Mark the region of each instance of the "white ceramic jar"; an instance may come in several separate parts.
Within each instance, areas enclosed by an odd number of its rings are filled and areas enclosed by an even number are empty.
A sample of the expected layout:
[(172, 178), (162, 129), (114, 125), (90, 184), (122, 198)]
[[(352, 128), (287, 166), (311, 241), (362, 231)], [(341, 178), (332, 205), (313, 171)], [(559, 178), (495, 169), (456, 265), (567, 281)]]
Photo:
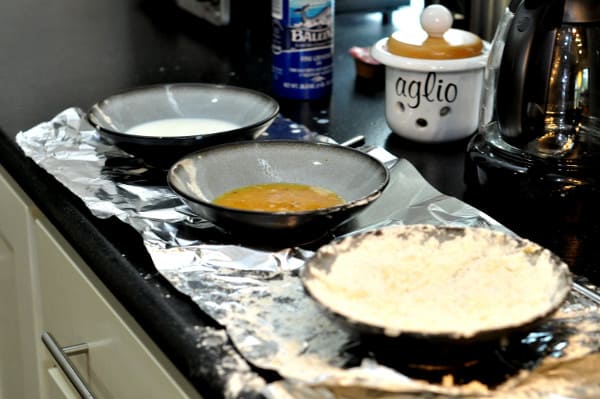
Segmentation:
[(385, 103), (385, 113), (387, 122), (393, 132), (405, 138), (421, 142), (444, 142), (458, 140), (469, 136), (477, 130), (484, 69), (486, 65), (489, 45), (472, 33), (456, 29), (450, 29), (453, 21), (451, 14), (446, 8), (440, 5), (426, 7), (421, 16), (422, 32), (396, 32), (389, 37), (380, 40), (371, 48), (371, 54), (376, 60), (385, 65), (386, 72)]

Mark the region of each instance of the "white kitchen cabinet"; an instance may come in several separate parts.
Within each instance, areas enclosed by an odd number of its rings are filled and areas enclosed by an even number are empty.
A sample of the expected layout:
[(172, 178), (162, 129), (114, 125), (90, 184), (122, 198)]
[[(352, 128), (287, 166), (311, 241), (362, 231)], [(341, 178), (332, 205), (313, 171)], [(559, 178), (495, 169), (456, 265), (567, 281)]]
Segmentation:
[(96, 398), (145, 398), (200, 398), (199, 394), (147, 335), (54, 227), (32, 204), (1, 167), (0, 169), (0, 312), (3, 322), (0, 332), (0, 399), (16, 398), (49, 399), (80, 397), (41, 340), (42, 332), (49, 332), (62, 347), (86, 344), (87, 352), (69, 356), (70, 360)]
[[(51, 333), (62, 346), (74, 345), (85, 343), (88, 347), (88, 353), (70, 357), (93, 393), (99, 398), (186, 398), (199, 396), (190, 385), (167, 360), (141, 330), (97, 278), (87, 267), (79, 266), (83, 263), (46, 221), (37, 219), (34, 228), (34, 238), (38, 263), (42, 321), (43, 329)], [(47, 352), (42, 361), (51, 372), (55, 364)], [(48, 378), (47, 384), (51, 386), (55, 384), (56, 377), (46, 372), (42, 378)]]
[(37, 343), (36, 331), (38, 327), (39, 315), (34, 306), (36, 292), (32, 289), (35, 271), (32, 266), (31, 242), (32, 212), (36, 209), (1, 166), (0, 169), (0, 339), (0, 399), (21, 398), (39, 398), (38, 373), (39, 369), (36, 355)]

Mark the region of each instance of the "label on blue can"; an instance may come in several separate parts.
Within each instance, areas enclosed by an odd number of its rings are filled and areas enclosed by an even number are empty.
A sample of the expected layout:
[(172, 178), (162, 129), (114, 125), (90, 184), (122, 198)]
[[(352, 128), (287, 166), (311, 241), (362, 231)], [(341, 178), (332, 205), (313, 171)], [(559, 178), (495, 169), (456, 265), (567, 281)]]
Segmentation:
[(301, 99), (315, 99), (329, 95), (331, 91), (333, 70), (333, 48), (334, 4), (332, 0), (272, 0), (272, 10), (273, 32), (272, 44), (273, 88), (275, 95), (288, 98)]

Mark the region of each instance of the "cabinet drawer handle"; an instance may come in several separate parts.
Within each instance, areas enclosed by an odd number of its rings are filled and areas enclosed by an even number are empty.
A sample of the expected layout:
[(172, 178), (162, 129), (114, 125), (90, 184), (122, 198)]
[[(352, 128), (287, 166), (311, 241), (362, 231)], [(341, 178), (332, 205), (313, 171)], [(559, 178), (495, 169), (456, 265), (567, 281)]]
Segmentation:
[(73, 386), (81, 396), (82, 398), (91, 399), (95, 398), (85, 382), (75, 367), (68, 357), (68, 355), (84, 354), (88, 352), (88, 345), (84, 343), (76, 345), (64, 347), (60, 347), (59, 343), (54, 338), (49, 332), (43, 332), (41, 338), (43, 342), (58, 365), (67, 377)]

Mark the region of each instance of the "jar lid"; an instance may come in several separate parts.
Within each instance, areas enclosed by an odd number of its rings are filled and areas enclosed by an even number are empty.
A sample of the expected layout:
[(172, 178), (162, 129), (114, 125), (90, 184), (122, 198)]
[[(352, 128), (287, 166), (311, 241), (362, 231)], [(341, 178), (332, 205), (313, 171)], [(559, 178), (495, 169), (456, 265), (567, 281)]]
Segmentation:
[(436, 4), (425, 7), (420, 20), (423, 31), (418, 33), (398, 31), (393, 33), (387, 40), (387, 47), (389, 52), (395, 55), (412, 58), (429, 59), (457, 59), (477, 56), (482, 54), (483, 42), (476, 34), (467, 31), (451, 28), (453, 21), (452, 15), (446, 7)]

